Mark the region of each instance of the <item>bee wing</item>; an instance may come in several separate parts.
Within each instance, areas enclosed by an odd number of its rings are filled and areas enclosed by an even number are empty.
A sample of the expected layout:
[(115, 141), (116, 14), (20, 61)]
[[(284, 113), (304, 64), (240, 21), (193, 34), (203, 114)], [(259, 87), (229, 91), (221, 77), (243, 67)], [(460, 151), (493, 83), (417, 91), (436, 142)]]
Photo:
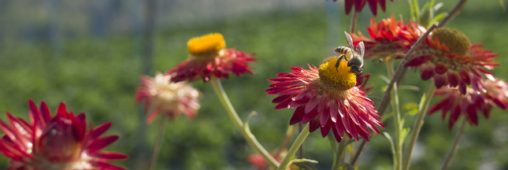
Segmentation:
[(357, 57), (360, 57), (363, 61), (363, 59), (365, 52), (365, 46), (363, 41), (362, 41), (357, 45), (359, 45), (358, 50), (360, 52), (360, 56)]
[(352, 49), (356, 49), (354, 47), (353, 41), (351, 35), (347, 32), (346, 31), (344, 32), (345, 34), (348, 46)]

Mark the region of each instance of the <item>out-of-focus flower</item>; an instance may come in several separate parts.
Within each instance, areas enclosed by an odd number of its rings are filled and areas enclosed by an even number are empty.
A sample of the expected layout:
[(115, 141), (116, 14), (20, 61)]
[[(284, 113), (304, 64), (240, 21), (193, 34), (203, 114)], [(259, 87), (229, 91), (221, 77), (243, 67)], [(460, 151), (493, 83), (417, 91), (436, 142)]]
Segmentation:
[(478, 115), (480, 111), (487, 119), (489, 117), (492, 107), (496, 106), (502, 109), (508, 109), (508, 84), (501, 80), (496, 79), (492, 76), (489, 76), (479, 82), (479, 89), (475, 89), (468, 87), (465, 94), (461, 93), (458, 88), (451, 88), (449, 87), (438, 89), (434, 95), (442, 96), (442, 99), (432, 107), (429, 113), (432, 113), (440, 111), (442, 112), (442, 118), (444, 119), (449, 116), (448, 120), (449, 124), (449, 128), (452, 128), (460, 116), (464, 116), (470, 125), (478, 125)]
[(397, 59), (402, 58), (409, 49), (414, 42), (425, 32), (426, 29), (414, 22), (409, 21), (407, 24), (402, 21), (398, 21), (393, 17), (384, 19), (377, 23), (373, 18), (368, 29), (367, 29), (369, 36), (368, 38), (361, 33), (355, 34), (351, 33), (355, 45), (362, 41), (365, 43), (365, 59), (390, 59), (394, 58)]
[(147, 123), (152, 122), (159, 113), (163, 113), (166, 116), (171, 119), (182, 113), (188, 117), (193, 118), (200, 106), (198, 100), (199, 96), (199, 92), (186, 82), (171, 82), (171, 77), (168, 75), (164, 75), (159, 73), (152, 77), (142, 77), (141, 84), (136, 93), (136, 99), (139, 103), (143, 103), (148, 114)]
[[(377, 9), (379, 5), (382, 11), (385, 11), (386, 7), (386, 0), (344, 0), (344, 3), (346, 14), (349, 14), (353, 8), (354, 7), (355, 12), (360, 12), (365, 6), (368, 2), (369, 7), (371, 11), (374, 15), (377, 15)], [(335, 1), (337, 0), (333, 0)]]
[[(254, 154), (250, 154), (247, 159), (248, 159), (248, 162), (257, 170), (268, 170), (269, 166), (268, 162), (264, 158), (261, 154), (256, 153)], [(276, 152), (276, 153), (271, 155), (278, 161), (280, 161), (283, 157), (281, 153), (282, 152)]]
[(226, 43), (222, 34), (218, 33), (212, 33), (192, 38), (187, 42), (188, 50), (190, 54), (189, 58), (168, 71), (168, 75), (172, 76), (172, 81), (177, 82), (186, 80), (188, 81), (192, 81), (200, 77), (206, 82), (209, 81), (212, 77), (221, 78), (227, 78), (231, 72), (232, 73), (238, 76), (242, 74), (251, 73), (251, 69), (249, 68), (248, 63), (254, 61), (254, 60), (250, 54), (231, 48), (226, 48)]
[(107, 161), (113, 160), (124, 159), (128, 157), (122, 153), (102, 151), (104, 148), (119, 139), (118, 135), (102, 136), (110, 127), (112, 123), (106, 123), (91, 129), (87, 129), (86, 122), (86, 118), (84, 113), (76, 115), (72, 112), (68, 112), (64, 103), (59, 104), (56, 115), (52, 116), (46, 103), (42, 101), (39, 109), (32, 100), (29, 101), (30, 115), (30, 121), (28, 122), (20, 118), (15, 117), (11, 114), (7, 112), (8, 124), (0, 119), (0, 128), (5, 134), (0, 141), (0, 152), (10, 159), (8, 170), (51, 170), (55, 169), (76, 170), (89, 170), (93, 169), (116, 170), (121, 170), (125, 168), (122, 168), (111, 164)]
[(293, 67), (291, 73), (280, 73), (277, 77), (270, 80), (271, 84), (267, 90), (267, 94), (278, 95), (272, 102), (277, 103), (276, 109), (294, 108), (295, 110), (290, 120), (290, 124), (301, 123), (309, 123), (311, 132), (319, 128), (322, 136), (327, 136), (331, 129), (337, 141), (343, 140), (345, 133), (351, 138), (357, 140), (361, 138), (369, 140), (372, 131), (379, 133), (379, 127), (383, 126), (379, 120), (379, 116), (375, 108), (373, 103), (357, 85), (356, 73), (353, 73), (345, 60), (340, 61), (339, 66), (335, 67), (338, 57), (334, 56), (323, 62), (318, 68), (310, 66), (308, 70), (298, 67)]
[(422, 47), (415, 51), (416, 56), (405, 65), (408, 67), (414, 67), (420, 70), (420, 75), (423, 80), (433, 79), (435, 86), (438, 88), (445, 86), (458, 87), (463, 94), (467, 92), (466, 87), (471, 84), (473, 88), (477, 89), (478, 84), (484, 75), (488, 75), (490, 74), (489, 70), (493, 68), (497, 64), (492, 60), (497, 56), (490, 51), (483, 49), (481, 45), (475, 44), (471, 45), (467, 37), (462, 33), (460, 31), (448, 28), (439, 28), (434, 31), (431, 37), (428, 38)]

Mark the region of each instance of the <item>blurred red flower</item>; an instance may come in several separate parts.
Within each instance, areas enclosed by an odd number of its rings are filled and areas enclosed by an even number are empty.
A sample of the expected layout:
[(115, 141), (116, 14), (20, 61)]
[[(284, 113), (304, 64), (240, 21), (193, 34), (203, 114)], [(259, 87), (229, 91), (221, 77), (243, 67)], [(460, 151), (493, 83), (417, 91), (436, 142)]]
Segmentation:
[(136, 93), (136, 99), (138, 103), (143, 103), (148, 114), (147, 121), (150, 124), (160, 112), (171, 119), (182, 113), (188, 117), (193, 118), (200, 106), (198, 99), (199, 97), (199, 92), (186, 82), (171, 82), (171, 76), (157, 73), (154, 78), (145, 76), (141, 78), (141, 84)]
[(111, 170), (120, 170), (125, 169), (108, 163), (109, 160), (127, 159), (126, 155), (120, 153), (103, 151), (105, 147), (115, 142), (119, 137), (116, 135), (102, 136), (110, 127), (112, 123), (105, 123), (92, 129), (87, 129), (85, 113), (76, 115), (72, 112), (67, 111), (65, 103), (60, 103), (56, 115), (52, 116), (46, 103), (42, 101), (39, 109), (31, 99), (29, 102), (30, 114), (30, 121), (28, 122), (20, 118), (15, 117), (11, 114), (7, 112), (8, 124), (0, 119), (0, 128), (5, 134), (0, 141), (0, 152), (10, 159), (8, 169), (13, 170), (21, 170), (19, 169), (34, 170), (65, 169), (80, 170), (100, 169)]
[(172, 81), (177, 82), (186, 80), (188, 81), (192, 81), (200, 77), (206, 82), (210, 80), (211, 77), (222, 78), (227, 78), (231, 72), (232, 73), (238, 76), (242, 74), (251, 73), (251, 69), (249, 68), (248, 63), (254, 61), (254, 60), (250, 54), (234, 49), (227, 49), (223, 35), (219, 33), (214, 33), (192, 38), (187, 42), (187, 44), (190, 57), (186, 60), (168, 71), (168, 75), (172, 76)]
[[(386, 7), (386, 0), (344, 0), (344, 3), (346, 14), (349, 14), (353, 8), (354, 7), (355, 12), (361, 12), (365, 6), (367, 4), (368, 4), (371, 11), (374, 15), (377, 15), (377, 9), (379, 5), (382, 11), (385, 11)], [(333, 0), (335, 1), (337, 0)]]
[(452, 128), (460, 116), (464, 116), (470, 125), (478, 125), (478, 112), (482, 113), (484, 117), (489, 117), (492, 107), (496, 106), (502, 109), (508, 109), (508, 84), (501, 80), (496, 79), (492, 76), (486, 76), (488, 77), (480, 81), (478, 89), (474, 89), (469, 86), (464, 94), (456, 88), (441, 88), (436, 91), (435, 95), (442, 96), (442, 99), (438, 102), (430, 109), (429, 113), (432, 113), (440, 111), (442, 112), (442, 118), (444, 119), (449, 116), (448, 120), (449, 124), (449, 128)]

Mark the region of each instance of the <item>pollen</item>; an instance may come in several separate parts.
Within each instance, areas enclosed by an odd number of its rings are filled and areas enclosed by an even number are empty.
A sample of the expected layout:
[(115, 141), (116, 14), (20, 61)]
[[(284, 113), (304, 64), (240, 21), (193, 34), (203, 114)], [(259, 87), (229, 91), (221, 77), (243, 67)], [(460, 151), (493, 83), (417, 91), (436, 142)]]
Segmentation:
[(458, 30), (450, 28), (439, 28), (434, 31), (433, 30), (432, 39), (437, 40), (444, 45), (452, 52), (458, 54), (463, 55), (467, 53), (469, 48), (471, 45), (471, 43), (468, 37), (462, 32)]
[(347, 61), (345, 60), (340, 61), (339, 65), (340, 66), (336, 67), (336, 63), (339, 57), (331, 57), (323, 62), (319, 67), (319, 78), (323, 85), (325, 85), (326, 89), (331, 89), (335, 91), (344, 91), (350, 89), (356, 85), (356, 73), (351, 72), (351, 68), (347, 66)]
[(209, 34), (203, 35), (198, 37), (194, 37), (188, 40), (187, 44), (189, 53), (193, 55), (201, 55), (205, 54), (216, 53), (222, 49), (225, 48), (226, 44), (225, 40), (223, 35), (219, 33), (211, 33)]

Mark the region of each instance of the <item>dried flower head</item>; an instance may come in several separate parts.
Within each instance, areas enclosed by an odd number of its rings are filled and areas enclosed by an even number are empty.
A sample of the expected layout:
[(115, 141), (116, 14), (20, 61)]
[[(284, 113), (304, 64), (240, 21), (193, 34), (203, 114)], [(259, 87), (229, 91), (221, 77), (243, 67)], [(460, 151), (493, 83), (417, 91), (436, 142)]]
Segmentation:
[[(369, 7), (371, 11), (374, 15), (377, 15), (377, 9), (379, 5), (382, 11), (385, 11), (386, 7), (386, 0), (344, 0), (344, 3), (346, 14), (349, 14), (353, 8), (353, 6), (356, 13), (361, 12), (367, 3), (368, 3)], [(335, 1), (337, 0), (333, 0)]]
[[(357, 85), (357, 76), (352, 71), (345, 60), (337, 61), (339, 57), (335, 56), (323, 62), (318, 68), (310, 66), (308, 70), (298, 67), (293, 67), (291, 73), (281, 73), (275, 78), (270, 79), (271, 84), (267, 90), (267, 94), (278, 95), (272, 102), (277, 103), (276, 109), (294, 108), (295, 110), (289, 124), (304, 123), (309, 123), (311, 132), (319, 128), (321, 131), (322, 136), (328, 136), (330, 129), (338, 141), (342, 140), (346, 134), (351, 138), (357, 140), (361, 138), (368, 140), (372, 131), (379, 133), (379, 127), (383, 126), (379, 120), (379, 116), (375, 108), (373, 103)], [(336, 68), (336, 62), (340, 62)]]
[(153, 78), (149, 77), (142, 77), (141, 84), (136, 93), (136, 100), (141, 103), (143, 103), (148, 114), (147, 122), (152, 122), (159, 113), (162, 113), (169, 118), (172, 119), (178, 115), (184, 113), (188, 118), (193, 118), (200, 106), (198, 100), (199, 96), (199, 92), (186, 82), (171, 82), (171, 78), (169, 75), (165, 75), (158, 73)]
[(467, 37), (458, 30), (446, 28), (442, 28), (436, 30), (425, 42), (423, 46), (415, 51), (415, 56), (405, 65), (408, 67), (413, 67), (418, 69), (423, 80), (433, 79), (435, 86), (438, 88), (446, 86), (455, 87), (459, 87), (459, 89), (463, 94), (466, 93), (466, 87), (471, 84), (473, 88), (479, 87), (477, 83), (483, 78), (483, 76), (491, 74), (489, 70), (493, 69), (496, 64), (493, 60), (497, 55), (490, 51), (483, 49), (481, 45), (475, 44), (471, 45)]
[(188, 81), (192, 81), (200, 77), (206, 82), (210, 80), (211, 77), (222, 78), (227, 78), (231, 72), (232, 73), (238, 76), (242, 74), (251, 73), (248, 63), (254, 61), (254, 60), (250, 54), (234, 49), (226, 49), (226, 43), (222, 34), (218, 33), (212, 33), (189, 39), (187, 44), (190, 57), (186, 60), (168, 71), (168, 75), (172, 76), (172, 81), (177, 82), (186, 80)]
[(45, 170), (54, 169), (77, 170), (106, 169), (104, 170), (121, 170), (125, 168), (122, 168), (111, 164), (107, 161), (113, 160), (124, 159), (128, 157), (121, 153), (102, 151), (105, 147), (115, 142), (119, 137), (116, 135), (102, 136), (110, 127), (112, 123), (106, 123), (91, 129), (87, 129), (86, 122), (86, 118), (84, 113), (76, 115), (72, 112), (68, 112), (64, 103), (59, 104), (56, 115), (52, 116), (46, 103), (42, 101), (39, 109), (32, 100), (29, 101), (30, 115), (30, 121), (28, 122), (20, 118), (15, 117), (11, 114), (7, 112), (8, 124), (0, 119), (0, 127), (5, 135), (0, 141), (0, 152), (10, 159), (8, 170)]

